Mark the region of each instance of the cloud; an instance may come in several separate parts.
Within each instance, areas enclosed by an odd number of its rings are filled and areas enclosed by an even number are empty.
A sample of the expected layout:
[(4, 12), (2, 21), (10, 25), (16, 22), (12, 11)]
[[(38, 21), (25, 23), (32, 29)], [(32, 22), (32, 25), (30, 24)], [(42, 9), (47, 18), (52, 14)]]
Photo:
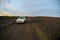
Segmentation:
[(14, 15), (10, 13), (5, 11), (0, 10), (0, 16), (12, 16)]
[[(57, 0), (9, 0), (11, 1), (6, 0), (4, 1), (3, 1), (0, 7), (0, 10), (2, 10), (2, 14), (5, 15), (5, 14), (10, 15), (14, 15), (18, 16), (22, 15), (27, 16), (38, 16), (36, 15), (41, 16), (59, 16), (60, 18), (59, 14), (60, 16), (60, 12), (59, 9), (60, 11), (59, 6), (59, 4)], [(57, 12), (58, 10), (59, 12)], [(1, 14), (1, 13), (0, 12), (0, 14)]]
[(8, 13), (0, 13), (0, 16), (14, 16), (12, 14)]
[(30, 14), (24, 13), (22, 14), (23, 13), (18, 13), (13, 15), (13, 13), (3, 12), (4, 13), (0, 12), (0, 16), (33, 16)]
[(29, 13), (23, 12), (16, 11), (12, 10), (14, 11), (9, 10), (9, 12), (7, 9), (3, 9), (1, 10), (0, 11), (0, 16), (32, 16), (32, 13)]

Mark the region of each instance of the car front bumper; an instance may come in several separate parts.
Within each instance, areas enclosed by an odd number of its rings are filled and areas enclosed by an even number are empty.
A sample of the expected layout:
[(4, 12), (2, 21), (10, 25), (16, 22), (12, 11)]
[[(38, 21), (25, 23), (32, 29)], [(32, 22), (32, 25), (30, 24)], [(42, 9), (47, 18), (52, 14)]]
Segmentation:
[(24, 21), (17, 21), (17, 23), (24, 23)]

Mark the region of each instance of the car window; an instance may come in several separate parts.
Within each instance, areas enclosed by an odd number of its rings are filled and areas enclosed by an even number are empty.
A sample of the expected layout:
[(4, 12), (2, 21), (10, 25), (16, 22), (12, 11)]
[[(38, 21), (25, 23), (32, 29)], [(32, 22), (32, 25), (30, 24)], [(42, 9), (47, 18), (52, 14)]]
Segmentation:
[(24, 19), (24, 17), (19, 17), (19, 19)]

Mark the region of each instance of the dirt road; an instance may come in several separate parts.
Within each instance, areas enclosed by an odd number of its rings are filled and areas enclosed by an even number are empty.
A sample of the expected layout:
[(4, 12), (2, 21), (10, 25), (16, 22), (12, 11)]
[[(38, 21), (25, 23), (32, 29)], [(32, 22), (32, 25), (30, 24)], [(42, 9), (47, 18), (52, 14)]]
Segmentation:
[[(8, 25), (3, 28), (0, 28), (0, 40), (56, 40), (57, 38), (58, 36), (59, 38), (58, 34), (59, 36), (59, 32), (58, 32), (60, 28), (59, 29), (59, 24), (56, 23), (59, 23), (56, 18), (56, 20), (53, 20), (52, 24), (53, 23), (52, 25), (50, 21), (51, 21), (51, 19), (48, 23), (48, 20), (43, 21), (42, 19), (36, 18), (38, 19), (34, 18), (35, 19), (32, 18), (30, 19), (28, 19), (26, 23), (22, 24), (18, 24), (14, 22), (13, 24)], [(44, 23), (43, 24), (43, 22), (44, 22)], [(55, 24), (54, 25), (54, 23), (55, 23)]]

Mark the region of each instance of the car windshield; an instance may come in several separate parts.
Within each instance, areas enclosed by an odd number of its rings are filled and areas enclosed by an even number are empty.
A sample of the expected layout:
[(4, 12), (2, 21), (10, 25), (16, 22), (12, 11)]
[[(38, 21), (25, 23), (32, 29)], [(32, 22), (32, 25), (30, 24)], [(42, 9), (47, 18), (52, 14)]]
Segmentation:
[(24, 17), (19, 17), (19, 19), (24, 19)]

